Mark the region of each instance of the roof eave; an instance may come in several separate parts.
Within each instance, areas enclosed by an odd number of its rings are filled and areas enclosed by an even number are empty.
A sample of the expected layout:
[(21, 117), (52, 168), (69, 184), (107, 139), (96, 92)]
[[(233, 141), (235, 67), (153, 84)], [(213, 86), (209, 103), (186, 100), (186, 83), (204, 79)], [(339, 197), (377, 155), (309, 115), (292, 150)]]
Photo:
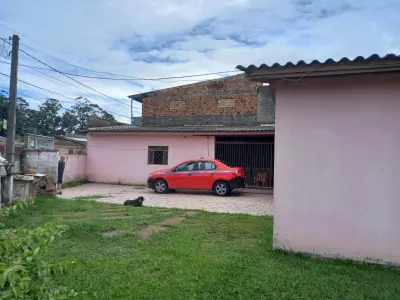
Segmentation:
[(400, 63), (389, 62), (384, 64), (380, 62), (381, 63), (345, 64), (347, 65), (339, 64), (330, 65), (320, 64), (314, 64), (302, 66), (282, 67), (267, 67), (263, 66), (259, 67), (250, 67), (246, 68), (242, 66), (236, 66), (240, 70), (245, 71), (248, 77), (253, 80), (261, 82), (268, 82), (275, 79), (290, 79), (306, 77), (315, 77), (334, 76), (345, 75), (368, 74), (400, 71)]
[(79, 145), (86, 146), (87, 144), (87, 140), (86, 142), (82, 141), (79, 141), (73, 140), (63, 136), (54, 136), (55, 140), (59, 139), (62, 140), (66, 141)]

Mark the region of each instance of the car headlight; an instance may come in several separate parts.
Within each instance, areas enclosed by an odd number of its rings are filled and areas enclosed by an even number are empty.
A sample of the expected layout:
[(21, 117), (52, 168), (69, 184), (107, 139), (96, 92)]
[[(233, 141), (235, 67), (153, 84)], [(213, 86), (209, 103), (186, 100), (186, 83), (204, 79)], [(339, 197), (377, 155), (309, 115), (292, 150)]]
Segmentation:
[(148, 178), (151, 178), (152, 177), (152, 173), (150, 173)]

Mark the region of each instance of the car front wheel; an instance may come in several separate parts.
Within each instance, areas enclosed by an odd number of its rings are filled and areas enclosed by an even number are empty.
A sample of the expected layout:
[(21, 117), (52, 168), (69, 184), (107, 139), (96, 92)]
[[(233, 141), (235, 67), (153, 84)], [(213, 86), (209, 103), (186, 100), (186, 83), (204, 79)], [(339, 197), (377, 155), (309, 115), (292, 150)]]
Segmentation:
[(157, 179), (154, 183), (154, 191), (157, 193), (161, 193), (159, 194), (166, 193), (168, 190), (168, 185), (166, 181), (162, 179)]
[(219, 181), (217, 182), (216, 182), (213, 189), (214, 193), (218, 196), (226, 196), (230, 194), (230, 189), (229, 184), (223, 181)]

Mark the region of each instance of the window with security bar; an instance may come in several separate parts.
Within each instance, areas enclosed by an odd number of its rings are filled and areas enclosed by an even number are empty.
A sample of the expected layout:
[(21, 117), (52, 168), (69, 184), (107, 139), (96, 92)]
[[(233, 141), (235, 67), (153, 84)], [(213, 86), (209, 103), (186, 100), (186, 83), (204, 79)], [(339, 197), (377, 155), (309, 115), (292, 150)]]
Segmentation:
[(151, 165), (168, 165), (168, 146), (149, 146), (148, 149), (148, 164)]

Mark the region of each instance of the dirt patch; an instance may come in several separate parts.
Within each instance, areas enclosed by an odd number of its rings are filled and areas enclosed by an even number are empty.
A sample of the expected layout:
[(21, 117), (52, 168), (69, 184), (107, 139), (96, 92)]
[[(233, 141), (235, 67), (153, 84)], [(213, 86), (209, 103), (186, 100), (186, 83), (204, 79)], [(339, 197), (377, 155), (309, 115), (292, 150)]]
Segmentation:
[(103, 233), (104, 236), (109, 237), (113, 237), (118, 236), (122, 233), (121, 232), (120, 230), (114, 230), (112, 231), (108, 231)]
[(155, 232), (159, 232), (167, 230), (168, 228), (160, 226), (151, 226), (147, 227), (142, 230), (136, 232), (137, 235), (144, 238), (148, 238), (152, 237), (153, 233)]
[(172, 217), (172, 218), (165, 220), (167, 221), (162, 222), (163, 225), (178, 225), (182, 223), (185, 218), (183, 217)]

